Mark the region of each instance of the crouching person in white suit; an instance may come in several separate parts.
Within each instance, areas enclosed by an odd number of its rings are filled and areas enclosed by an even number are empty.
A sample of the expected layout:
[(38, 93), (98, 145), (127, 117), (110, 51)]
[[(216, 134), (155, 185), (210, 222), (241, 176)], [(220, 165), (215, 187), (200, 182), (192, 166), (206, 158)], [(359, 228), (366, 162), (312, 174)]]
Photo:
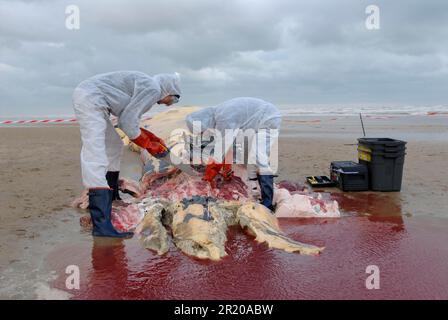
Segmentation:
[[(238, 129), (243, 130), (251, 130), (254, 134), (249, 137), (249, 157), (247, 165), (248, 173), (250, 180), (258, 181), (260, 187), (262, 204), (273, 211), (273, 185), (274, 171), (271, 167), (270, 162), (270, 151), (274, 144), (278, 139), (278, 134), (281, 123), (281, 115), (277, 107), (270, 103), (259, 99), (247, 97), (242, 97), (229, 100), (215, 106), (205, 108), (190, 114), (186, 117), (187, 126), (194, 134), (197, 128), (202, 134), (208, 130), (218, 130), (221, 136), (225, 137), (225, 131)], [(203, 179), (210, 182), (213, 188), (215, 177), (219, 174), (223, 176), (225, 180), (231, 180), (233, 175), (232, 168), (232, 163), (226, 162), (226, 156), (231, 150), (223, 150), (224, 159), (217, 159), (210, 157), (206, 167)], [(229, 148), (233, 146), (226, 143)]]

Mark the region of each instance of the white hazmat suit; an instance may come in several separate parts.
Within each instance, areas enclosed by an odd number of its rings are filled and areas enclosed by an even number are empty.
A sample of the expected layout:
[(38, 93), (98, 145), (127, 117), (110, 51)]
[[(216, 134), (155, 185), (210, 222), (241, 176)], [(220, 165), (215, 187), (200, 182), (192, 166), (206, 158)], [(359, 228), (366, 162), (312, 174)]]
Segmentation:
[(81, 158), (81, 164), (83, 183), (86, 188), (107, 188), (108, 184), (105, 176), (107, 171), (119, 171), (123, 144), (119, 136), (115, 130), (110, 120), (111, 114), (118, 118), (118, 127), (123, 130), (130, 139), (134, 139), (140, 135), (139, 125), (141, 116), (160, 100), (170, 95), (181, 95), (179, 84), (179, 78), (177, 74), (161, 74), (151, 77), (141, 72), (129, 71), (120, 71), (96, 75), (82, 82), (75, 89), (73, 95), (73, 104), (76, 116), (80, 126), (82, 143)]
[[(215, 106), (205, 108), (189, 115), (186, 118), (187, 125), (190, 131), (194, 130), (193, 126), (194, 122), (201, 125), (200, 131), (203, 132), (209, 129), (215, 129), (219, 131), (224, 138), (225, 130), (233, 130), (237, 129), (254, 131), (254, 135), (249, 138), (249, 157), (256, 158), (256, 163), (249, 163), (248, 168), (249, 177), (252, 178), (258, 174), (273, 174), (275, 170), (272, 170), (269, 163), (269, 152), (274, 144), (277, 140), (281, 122), (281, 114), (276, 106), (270, 103), (260, 99), (247, 97), (242, 97), (229, 100)], [(260, 140), (268, 143), (267, 145), (261, 146)], [(229, 151), (223, 150), (224, 155)]]

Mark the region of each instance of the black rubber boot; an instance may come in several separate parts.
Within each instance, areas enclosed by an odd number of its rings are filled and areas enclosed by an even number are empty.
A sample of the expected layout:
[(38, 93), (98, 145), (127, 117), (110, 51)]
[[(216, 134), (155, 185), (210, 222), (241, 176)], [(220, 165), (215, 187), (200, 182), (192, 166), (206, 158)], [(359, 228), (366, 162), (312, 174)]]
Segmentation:
[(272, 211), (274, 211), (273, 202), (273, 182), (274, 176), (272, 175), (258, 175), (258, 181), (260, 186), (261, 196), (261, 204), (263, 205)]
[(119, 175), (119, 171), (108, 171), (106, 174), (106, 179), (108, 183), (109, 187), (113, 189), (113, 196), (112, 200), (121, 200), (120, 196), (119, 195), (118, 183)]
[(89, 207), (93, 228), (92, 235), (102, 237), (128, 238), (133, 236), (133, 232), (127, 232), (121, 233), (115, 230), (112, 224), (111, 219), (112, 201), (113, 191), (108, 189), (89, 189)]

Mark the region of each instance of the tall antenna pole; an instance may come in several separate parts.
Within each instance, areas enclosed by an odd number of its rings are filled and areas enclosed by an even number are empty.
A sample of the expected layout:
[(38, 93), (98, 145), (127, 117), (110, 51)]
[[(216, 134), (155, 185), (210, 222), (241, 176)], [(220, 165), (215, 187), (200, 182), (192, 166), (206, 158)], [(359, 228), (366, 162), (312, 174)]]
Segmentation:
[(363, 122), (362, 115), (363, 114), (359, 113), (361, 123), (364, 137), (366, 136), (365, 130)]

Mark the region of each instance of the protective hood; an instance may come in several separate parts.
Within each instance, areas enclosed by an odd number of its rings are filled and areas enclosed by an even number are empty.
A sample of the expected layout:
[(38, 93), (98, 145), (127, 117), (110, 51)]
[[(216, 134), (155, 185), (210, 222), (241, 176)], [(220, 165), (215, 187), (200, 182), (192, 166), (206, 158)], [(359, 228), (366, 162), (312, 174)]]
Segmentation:
[(175, 74), (158, 74), (152, 77), (158, 83), (159, 83), (161, 90), (161, 99), (162, 99), (167, 96), (172, 95), (177, 95), (181, 96), (180, 82), (180, 78), (178, 74), (174, 73)]
[(201, 132), (203, 132), (208, 129), (214, 128), (215, 126), (215, 118), (214, 116), (215, 112), (215, 108), (213, 107), (208, 107), (201, 110), (194, 112), (190, 114), (186, 117), (186, 122), (188, 127), (191, 132), (193, 132), (193, 122), (200, 122), (201, 126)]

